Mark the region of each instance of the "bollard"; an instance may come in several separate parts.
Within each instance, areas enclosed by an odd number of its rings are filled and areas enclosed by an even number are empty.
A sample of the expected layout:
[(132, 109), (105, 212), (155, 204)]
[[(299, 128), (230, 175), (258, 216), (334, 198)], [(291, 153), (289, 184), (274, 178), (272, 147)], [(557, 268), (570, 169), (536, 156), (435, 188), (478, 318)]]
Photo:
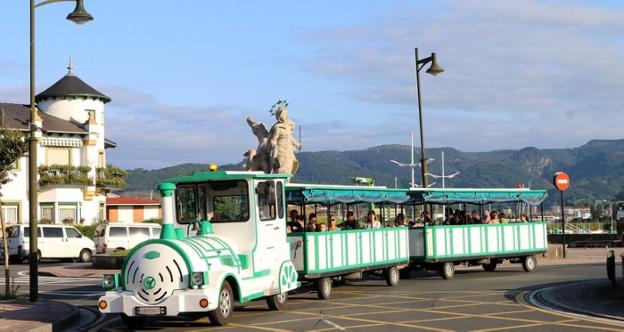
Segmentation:
[(609, 280), (615, 285), (616, 281), (615, 276), (615, 258), (614, 251), (609, 249), (606, 260), (607, 274)]

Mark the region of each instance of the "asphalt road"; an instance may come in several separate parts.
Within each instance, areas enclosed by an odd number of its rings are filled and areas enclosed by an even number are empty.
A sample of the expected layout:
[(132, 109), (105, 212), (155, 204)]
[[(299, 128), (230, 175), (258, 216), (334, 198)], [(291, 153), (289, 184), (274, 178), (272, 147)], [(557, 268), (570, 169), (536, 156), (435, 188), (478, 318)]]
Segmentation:
[[(540, 266), (534, 273), (525, 273), (519, 265), (504, 265), (494, 272), (483, 272), (481, 268), (457, 269), (455, 280), (444, 280), (432, 273), (412, 273), (412, 279), (402, 280), (399, 286), (392, 288), (385, 285), (385, 281), (373, 278), (365, 281), (353, 282), (334, 288), (331, 300), (319, 300), (314, 292), (304, 290), (290, 295), (287, 310), (278, 312), (269, 311), (263, 301), (256, 301), (236, 308), (231, 324), (224, 328), (212, 327), (206, 317), (181, 319), (165, 318), (150, 318), (146, 329), (168, 331), (225, 330), (340, 330), (345, 329), (387, 331), (414, 330), (442, 331), (450, 330), (467, 331), (471, 330), (488, 331), (504, 330), (533, 331), (622, 331), (623, 327), (556, 312), (550, 312), (531, 306), (524, 301), (524, 294), (529, 291), (546, 287), (557, 283), (605, 277), (604, 264), (578, 265)], [(94, 309), (97, 298), (101, 292), (99, 278), (66, 278), (40, 277), (41, 297), (58, 300)], [(94, 331), (127, 331), (117, 316), (106, 316), (90, 328)], [(16, 270), (28, 270), (28, 265), (14, 265), (17, 283), (25, 285), (21, 291), (27, 293), (28, 276)]]

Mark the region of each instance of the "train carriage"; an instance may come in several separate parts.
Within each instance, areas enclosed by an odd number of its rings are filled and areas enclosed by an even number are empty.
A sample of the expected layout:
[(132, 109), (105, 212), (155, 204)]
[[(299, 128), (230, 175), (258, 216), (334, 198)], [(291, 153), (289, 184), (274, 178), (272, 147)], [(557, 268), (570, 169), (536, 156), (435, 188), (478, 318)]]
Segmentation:
[[(452, 279), (454, 275), (454, 266), (459, 264), (480, 265), (487, 271), (493, 271), (499, 263), (505, 261), (522, 264), (525, 271), (533, 271), (537, 266), (536, 254), (547, 252), (547, 226), (544, 221), (542, 209), (541, 221), (531, 220), (524, 222), (510, 222), (495, 224), (441, 225), (426, 225), (410, 228), (410, 249), (411, 267), (423, 267), (427, 269), (438, 269), (445, 279)], [(453, 189), (410, 190), (410, 204), (430, 205), (463, 205), (474, 205), (481, 210), (486, 206), (508, 203), (524, 205), (529, 207), (538, 206), (542, 208), (542, 203), (547, 196), (546, 190), (514, 189)], [(531, 213), (532, 208), (528, 208), (530, 219), (534, 219)]]
[[(348, 276), (360, 276), (362, 272), (373, 271), (383, 272), (388, 285), (395, 286), (399, 283), (399, 269), (409, 263), (408, 227), (387, 228), (378, 228), (315, 232), (288, 233), (288, 238), (291, 244), (291, 259), (299, 275), (300, 280), (315, 282), (318, 296), (324, 300), (330, 297), (333, 281)], [(408, 191), (403, 189), (390, 189), (383, 187), (372, 187), (304, 184), (290, 184), (286, 186), (287, 202), (290, 206), (298, 206), (304, 214), (305, 207), (311, 205), (322, 205), (328, 213), (328, 220), (332, 205), (337, 205), (349, 207), (355, 204), (399, 204), (409, 200)]]

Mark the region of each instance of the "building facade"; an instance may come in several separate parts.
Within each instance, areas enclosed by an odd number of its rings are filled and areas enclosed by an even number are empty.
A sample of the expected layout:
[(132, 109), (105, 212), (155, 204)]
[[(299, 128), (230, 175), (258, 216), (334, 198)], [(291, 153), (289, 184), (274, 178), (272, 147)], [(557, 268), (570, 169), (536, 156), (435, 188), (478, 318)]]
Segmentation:
[(160, 201), (156, 200), (132, 198), (126, 197), (108, 197), (106, 201), (106, 220), (110, 222), (127, 223), (136, 223), (151, 219), (161, 219), (162, 215)]
[[(105, 219), (106, 195), (111, 189), (124, 186), (125, 171), (106, 165), (106, 149), (116, 147), (115, 142), (105, 139), (105, 106), (111, 99), (93, 88), (74, 75), (70, 67), (67, 75), (36, 96), (36, 102), (39, 109), (38, 117), (34, 122), (41, 130), (37, 145), (38, 185), (38, 220), (43, 223), (75, 223), (92, 224)], [(12, 173), (12, 181), (1, 188), (2, 214), (7, 223), (28, 223), (29, 217), (28, 181), (29, 177), (28, 162), (28, 154), (18, 160)], [(30, 121), (30, 105), (0, 103), (0, 127), (22, 131), (28, 136), (28, 125)]]

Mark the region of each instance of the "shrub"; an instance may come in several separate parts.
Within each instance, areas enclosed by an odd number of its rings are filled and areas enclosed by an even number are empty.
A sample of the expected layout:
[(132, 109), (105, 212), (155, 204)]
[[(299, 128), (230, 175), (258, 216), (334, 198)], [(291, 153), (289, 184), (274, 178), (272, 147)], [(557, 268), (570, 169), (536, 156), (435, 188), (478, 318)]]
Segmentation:
[(162, 219), (158, 218), (151, 218), (153, 219), (149, 219), (143, 220), (143, 223), (153, 223), (157, 224), (162, 225)]
[(99, 224), (86, 225), (78, 224), (73, 224), (73, 226), (77, 229), (85, 236), (93, 240), (95, 236), (95, 231), (96, 229)]

